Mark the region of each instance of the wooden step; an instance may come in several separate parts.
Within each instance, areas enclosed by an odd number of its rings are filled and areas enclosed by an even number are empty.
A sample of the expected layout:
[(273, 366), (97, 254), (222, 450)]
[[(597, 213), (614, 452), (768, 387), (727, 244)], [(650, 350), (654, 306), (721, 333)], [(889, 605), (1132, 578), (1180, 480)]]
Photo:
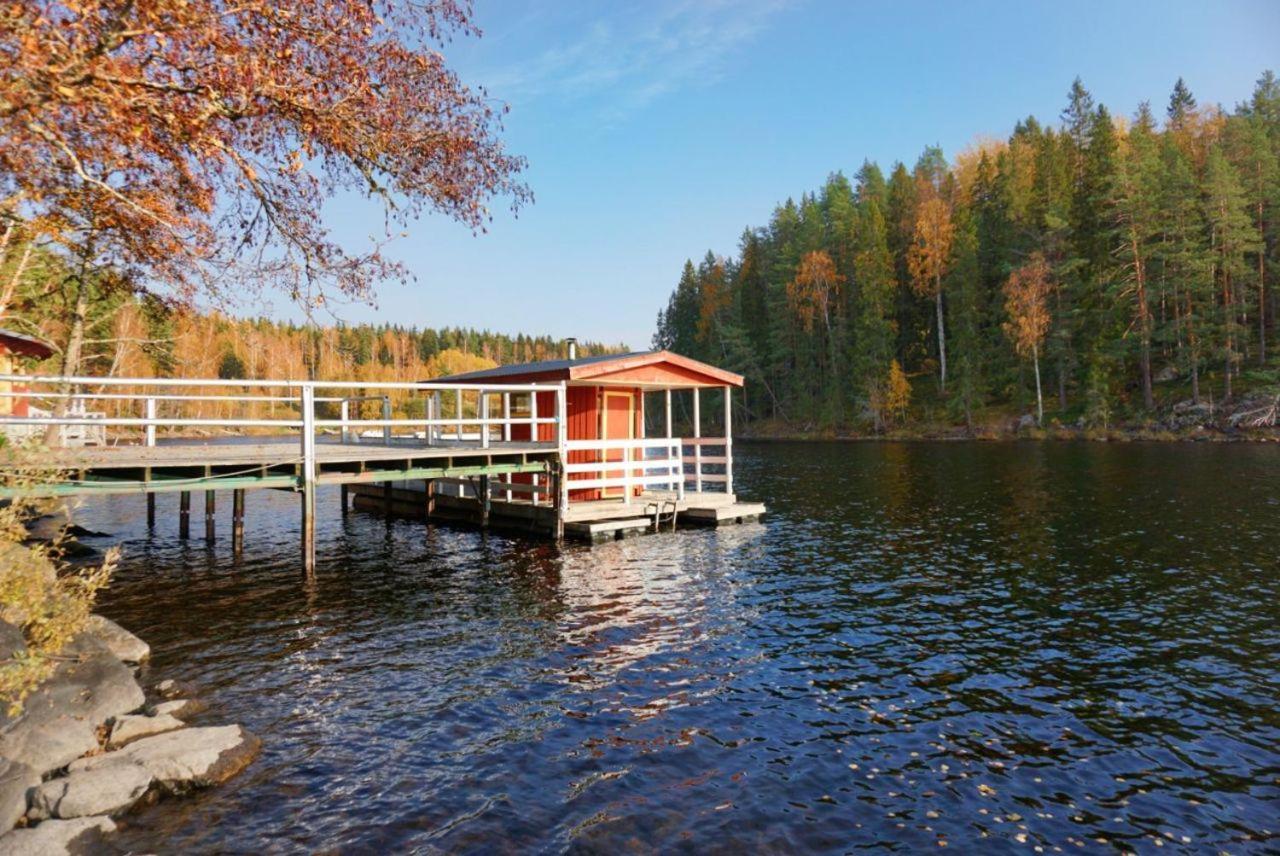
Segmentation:
[(633, 518), (611, 519), (591, 521), (567, 522), (564, 527), (565, 536), (589, 541), (596, 543), (643, 532), (652, 528), (652, 518), (634, 517)]
[(736, 522), (744, 522), (756, 520), (766, 512), (766, 507), (761, 503), (737, 502), (730, 505), (691, 507), (680, 512), (678, 521), (697, 524), (718, 525)]

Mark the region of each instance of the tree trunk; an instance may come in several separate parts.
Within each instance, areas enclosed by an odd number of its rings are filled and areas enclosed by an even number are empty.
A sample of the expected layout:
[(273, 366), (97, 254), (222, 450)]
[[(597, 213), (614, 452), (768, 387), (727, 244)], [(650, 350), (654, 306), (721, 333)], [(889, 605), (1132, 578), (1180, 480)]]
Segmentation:
[(1037, 427), (1043, 427), (1043, 404), (1041, 380), (1038, 359), (1038, 350), (1037, 346), (1033, 344), (1033, 359), (1037, 397)]
[(946, 355), (943, 301), (939, 278), (936, 291), (936, 308), (938, 331), (938, 337), (940, 361), (940, 382), (941, 390), (945, 395), (946, 389), (947, 365)]
[[(69, 327), (67, 341), (63, 352), (62, 375), (67, 376), (79, 375), (85, 334), (85, 326), (89, 300), (89, 292), (85, 267), (83, 264), (80, 271), (75, 277), (76, 296)], [(51, 423), (46, 429), (44, 440), (46, 445), (53, 447), (59, 444), (60, 426)], [(72, 403), (72, 399), (64, 397), (58, 400), (53, 409), (54, 416), (58, 418), (65, 417)], [(58, 391), (66, 394), (73, 392), (73, 387), (69, 384), (63, 384)]]
[(1258, 253), (1258, 317), (1259, 339), (1259, 365), (1266, 366), (1266, 300), (1265, 279), (1266, 257), (1266, 245), (1263, 216), (1263, 202), (1258, 202), (1258, 223), (1259, 233), (1262, 238), (1262, 244)]
[(1151, 314), (1147, 296), (1146, 269), (1136, 234), (1131, 233), (1131, 246), (1133, 255), (1136, 285), (1136, 294), (1140, 339), (1140, 371), (1142, 378), (1144, 405), (1148, 411), (1154, 410), (1154, 402), (1151, 369)]

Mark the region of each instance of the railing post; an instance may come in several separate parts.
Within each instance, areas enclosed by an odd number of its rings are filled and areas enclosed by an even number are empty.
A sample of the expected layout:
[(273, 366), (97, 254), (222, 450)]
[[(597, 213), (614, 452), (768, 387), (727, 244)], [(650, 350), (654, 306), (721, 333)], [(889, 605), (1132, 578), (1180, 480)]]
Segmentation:
[(145, 429), (145, 445), (151, 447), (156, 445), (156, 428), (154, 421), (157, 415), (156, 399), (149, 396), (146, 400), (146, 418), (150, 422)]
[(429, 393), (424, 396), (424, 410), (426, 422), (424, 434), (425, 444), (429, 447), (434, 445), (434, 427), (431, 423), (433, 418), (435, 398), (433, 394)]
[(724, 388), (724, 445), (725, 467), (725, 493), (733, 495), (733, 460), (731, 426), (731, 412), (732, 408), (731, 387), (727, 385)]
[(702, 489), (701, 437), (700, 418), (700, 403), (699, 388), (695, 386), (692, 390), (693, 412), (693, 435), (695, 440), (694, 449), (694, 478), (695, 492), (701, 493)]
[(488, 392), (483, 389), (479, 391), (478, 408), (479, 412), (481, 435), (481, 447), (487, 450), (490, 446), (489, 403), (490, 396)]
[(345, 398), (340, 403), (340, 420), (343, 423), (340, 430), (341, 438), (341, 442), (345, 444), (349, 443), (350, 435), (350, 430), (347, 424), (350, 417), (350, 401)]
[(502, 433), (502, 438), (504, 442), (511, 442), (511, 393), (505, 391), (502, 395), (503, 418)]
[[(438, 420), (443, 418), (442, 396), (440, 390), (435, 390), (432, 395), (434, 405), (433, 410), (434, 417)], [(433, 425), (432, 428), (437, 443), (442, 439), (442, 425)]]
[(316, 465), (314, 387), (307, 382), (303, 382), (300, 393), (301, 415), (301, 475), (300, 479), (302, 528), (302, 555), (304, 575), (311, 579), (315, 572), (315, 487)]
[(530, 442), (540, 442), (540, 427), (538, 423), (538, 394), (536, 390), (529, 393), (530, 399)]
[(455, 441), (460, 442), (462, 439), (463, 419), (464, 415), (463, 400), (463, 390), (460, 388), (455, 389), (456, 408)]
[[(389, 422), (392, 417), (392, 408), (389, 394), (382, 396), (382, 419)], [(392, 426), (389, 424), (384, 424), (383, 429), (383, 440), (386, 445), (391, 445), (392, 441)]]

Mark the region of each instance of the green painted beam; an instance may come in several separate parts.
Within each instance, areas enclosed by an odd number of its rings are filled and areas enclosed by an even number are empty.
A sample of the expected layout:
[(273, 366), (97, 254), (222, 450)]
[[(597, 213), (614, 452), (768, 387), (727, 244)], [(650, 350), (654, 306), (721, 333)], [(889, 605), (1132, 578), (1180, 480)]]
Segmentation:
[[(101, 477), (86, 481), (53, 483), (25, 488), (0, 487), (0, 499), (10, 499), (20, 496), (82, 496), (213, 490), (223, 489), (286, 488), (297, 489), (301, 482), (295, 475), (243, 476), (211, 476), (195, 478), (159, 477), (144, 481), (105, 478)], [(416, 467), (382, 470), (367, 470), (361, 473), (323, 472), (317, 476), (317, 485), (346, 484), (365, 484), (392, 481), (548, 472), (546, 462), (523, 463), (499, 463), (446, 467)]]
[(527, 473), (547, 473), (548, 468), (545, 462), (501, 463), (447, 467), (416, 467), (394, 470), (367, 470), (361, 473), (321, 472), (317, 479), (317, 484), (364, 484), (403, 480), (420, 480), (440, 478), (457, 478), (484, 475), (497, 475)]
[(193, 479), (155, 479), (148, 481), (105, 479), (80, 482), (64, 482), (22, 488), (0, 487), (0, 499), (11, 499), (20, 496), (76, 496), (109, 495), (247, 488), (295, 488), (299, 481), (293, 476), (282, 475), (262, 477), (217, 477)]

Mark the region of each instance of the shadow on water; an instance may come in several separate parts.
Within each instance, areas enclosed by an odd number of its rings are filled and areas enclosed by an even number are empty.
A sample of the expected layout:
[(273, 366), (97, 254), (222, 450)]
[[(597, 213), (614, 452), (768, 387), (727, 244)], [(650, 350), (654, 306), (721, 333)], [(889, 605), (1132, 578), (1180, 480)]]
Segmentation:
[(244, 559), (232, 559), (226, 519), (215, 546), (177, 540), (176, 498), (162, 498), (157, 531), (148, 534), (140, 500), (86, 505), (78, 521), (124, 539), (127, 558), (102, 608), (153, 644), (149, 677), (194, 680), (213, 706), (199, 722), (241, 721), (264, 738), (264, 756), (233, 783), (189, 799), (167, 801), (130, 817), (120, 841), (138, 851), (440, 850), (484, 851), (753, 850), (974, 849), (1154, 847), (1239, 852), (1274, 847), (1280, 798), (1280, 582), (1280, 452), (1257, 446), (1044, 444), (741, 445), (737, 467), (741, 493), (771, 505), (765, 524), (636, 539), (585, 549), (339, 513), (336, 494), (321, 494), (319, 578), (308, 586), (298, 576), (297, 498), (283, 493), (250, 494)]

